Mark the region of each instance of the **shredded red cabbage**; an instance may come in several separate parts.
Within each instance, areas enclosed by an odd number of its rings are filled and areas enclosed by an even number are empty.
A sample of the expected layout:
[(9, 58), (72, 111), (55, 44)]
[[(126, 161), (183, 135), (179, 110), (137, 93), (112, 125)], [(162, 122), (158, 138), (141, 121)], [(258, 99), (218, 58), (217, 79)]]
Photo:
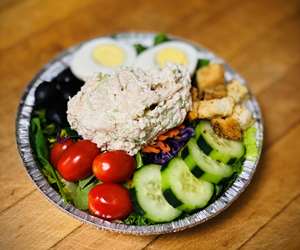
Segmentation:
[(145, 164), (149, 164), (153, 163), (157, 164), (164, 165), (174, 157), (178, 154), (181, 149), (194, 134), (194, 128), (189, 126), (186, 127), (182, 129), (181, 130), (177, 140), (177, 138), (170, 138), (166, 139), (165, 143), (169, 145), (171, 149), (170, 152), (161, 152), (157, 154), (151, 153), (143, 153), (143, 161)]

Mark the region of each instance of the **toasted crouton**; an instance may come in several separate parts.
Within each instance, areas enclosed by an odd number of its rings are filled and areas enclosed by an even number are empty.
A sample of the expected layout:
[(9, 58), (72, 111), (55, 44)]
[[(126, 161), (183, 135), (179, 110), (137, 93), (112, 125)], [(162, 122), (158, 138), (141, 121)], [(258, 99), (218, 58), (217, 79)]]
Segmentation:
[(223, 97), (225, 98), (218, 99), (199, 101), (199, 102), (197, 106), (198, 110), (198, 116), (199, 118), (203, 118), (210, 119), (214, 117), (219, 116), (223, 117), (231, 115), (233, 111), (234, 103), (233, 99), (230, 97)]
[(236, 140), (240, 140), (242, 135), (241, 126), (240, 128), (239, 122), (235, 119), (231, 117), (226, 117), (228, 118), (214, 118), (211, 120), (211, 124), (214, 130), (218, 135), (227, 139)]
[(245, 130), (251, 126), (253, 124), (254, 120), (252, 114), (245, 106), (237, 105), (234, 108), (232, 118), (236, 119), (239, 123), (241, 128), (244, 130)]
[(199, 90), (202, 91), (209, 88), (212, 88), (218, 85), (224, 85), (225, 81), (225, 74), (224, 69), (222, 65), (212, 63), (207, 66), (200, 68), (196, 73), (196, 77), (197, 85)]
[(192, 102), (192, 109), (188, 114), (188, 119), (191, 121), (197, 119), (198, 117), (199, 102), (201, 101), (198, 100), (196, 100)]
[(188, 113), (188, 120), (191, 121), (192, 121), (198, 118), (198, 116), (196, 112), (192, 111), (191, 111), (189, 112)]
[(217, 99), (222, 98), (227, 96), (227, 90), (225, 86), (226, 85), (218, 85), (212, 88), (209, 88), (204, 90), (204, 100), (206, 100)]
[(192, 87), (191, 90), (191, 94), (192, 100), (193, 102), (198, 100), (199, 99), (199, 95), (198, 90), (196, 87)]
[(235, 103), (239, 103), (240, 102), (244, 99), (248, 92), (248, 89), (237, 80), (233, 80), (233, 81), (229, 83), (226, 87), (227, 87), (227, 90), (228, 96), (232, 97), (234, 99)]

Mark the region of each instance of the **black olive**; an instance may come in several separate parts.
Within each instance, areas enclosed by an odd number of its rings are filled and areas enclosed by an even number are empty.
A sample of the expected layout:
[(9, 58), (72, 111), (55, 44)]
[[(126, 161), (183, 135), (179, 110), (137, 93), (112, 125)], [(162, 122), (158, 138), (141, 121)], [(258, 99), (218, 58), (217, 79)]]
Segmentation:
[(59, 106), (53, 106), (55, 107), (50, 107), (47, 109), (46, 110), (46, 118), (49, 122), (53, 122), (58, 125), (62, 127), (64, 127), (68, 125), (68, 121), (67, 120), (65, 107)]
[(65, 84), (70, 84), (74, 89), (78, 91), (82, 86), (84, 82), (77, 78), (75, 76), (71, 71), (70, 68), (67, 68), (59, 74), (52, 80), (62, 85)]
[(52, 105), (50, 104), (56, 101), (58, 96), (62, 96), (56, 88), (55, 84), (54, 84), (50, 82), (42, 82), (37, 88), (35, 92), (35, 105), (39, 108), (46, 108)]
[(75, 89), (74, 88), (74, 87), (69, 84), (67, 84), (55, 83), (56, 88), (60, 93), (63, 98), (64, 101), (67, 102), (69, 102), (67, 101), (79, 91)]

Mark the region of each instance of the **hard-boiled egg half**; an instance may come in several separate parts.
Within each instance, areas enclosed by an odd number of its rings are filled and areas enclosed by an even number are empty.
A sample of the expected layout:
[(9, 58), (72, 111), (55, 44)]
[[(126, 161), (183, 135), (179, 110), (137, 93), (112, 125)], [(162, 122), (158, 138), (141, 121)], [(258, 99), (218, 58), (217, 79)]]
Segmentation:
[(137, 58), (135, 64), (136, 67), (140, 67), (144, 69), (158, 68), (162, 68), (169, 63), (180, 64), (186, 66), (191, 74), (194, 72), (197, 64), (197, 50), (192, 46), (186, 43), (178, 41), (169, 41), (156, 46), (141, 53)]
[(95, 39), (82, 45), (79, 50), (75, 52), (72, 61), (71, 59), (70, 67), (74, 75), (83, 80), (85, 80), (89, 77), (96, 73), (102, 73), (109, 74), (113, 73), (116, 69), (122, 66), (129, 66), (133, 64), (136, 58), (136, 53), (135, 49), (132, 45), (109, 38), (98, 38), (100, 39)]

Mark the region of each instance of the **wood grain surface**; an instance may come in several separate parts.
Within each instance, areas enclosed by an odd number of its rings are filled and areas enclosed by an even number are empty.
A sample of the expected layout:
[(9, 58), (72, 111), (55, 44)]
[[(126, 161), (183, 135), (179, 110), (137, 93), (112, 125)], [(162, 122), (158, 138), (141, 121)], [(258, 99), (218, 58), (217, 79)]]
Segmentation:
[[(300, 0), (264, 0), (242, 1), (234, 0), (192, 0), (188, 1), (176, 0), (126, 0), (121, 1), (113, 0), (66, 0), (62, 1), (48, 0), (0, 0), (0, 160), (0, 249), (126, 249), (131, 250), (158, 249), (300, 249), (300, 74)], [(191, 39), (204, 45), (222, 57), (248, 80), (251, 91), (256, 95), (262, 108), (265, 125), (265, 140), (262, 158), (252, 183), (243, 195), (227, 210), (220, 215), (204, 224), (185, 231), (169, 235), (141, 237), (117, 234), (99, 230), (75, 220), (54, 207), (38, 192), (27, 176), (17, 152), (15, 142), (15, 119), (18, 102), (27, 83), (44, 64), (64, 49), (83, 40), (115, 32), (116, 31), (161, 31)]]

